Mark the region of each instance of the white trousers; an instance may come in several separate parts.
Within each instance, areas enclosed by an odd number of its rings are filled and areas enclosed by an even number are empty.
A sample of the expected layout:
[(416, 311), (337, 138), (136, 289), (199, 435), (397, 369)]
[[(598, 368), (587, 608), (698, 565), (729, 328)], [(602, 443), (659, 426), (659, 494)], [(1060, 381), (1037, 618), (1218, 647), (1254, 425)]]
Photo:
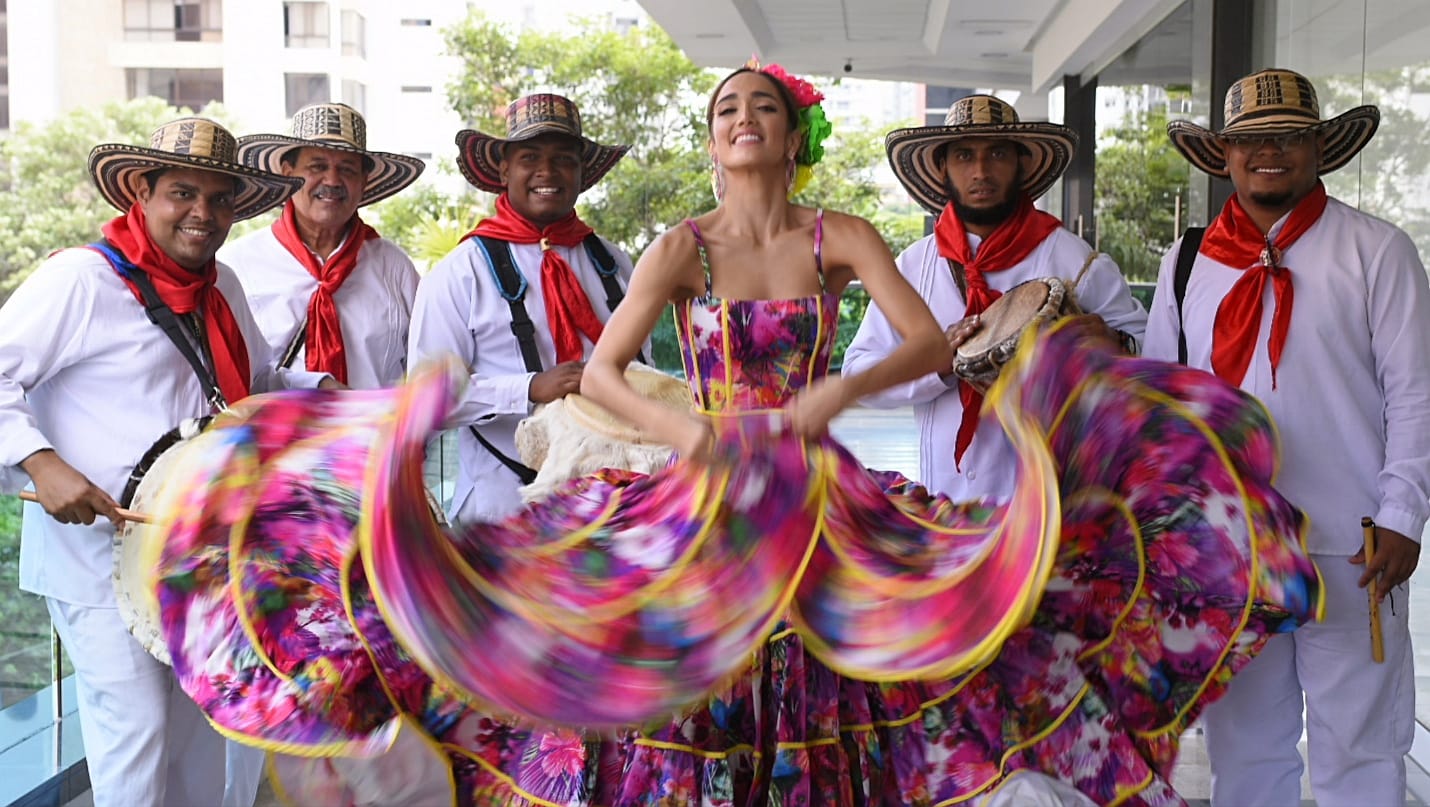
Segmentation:
[(1382, 601), (1380, 610), (1386, 661), (1377, 665), (1371, 658), (1367, 592), (1356, 585), (1364, 567), (1351, 565), (1345, 556), (1315, 555), (1326, 589), (1326, 620), (1271, 639), (1262, 653), (1233, 678), (1224, 698), (1209, 706), (1202, 716), (1210, 764), (1213, 807), (1275, 807), (1299, 805), (1302, 762), (1296, 746), (1302, 733), (1302, 709), (1304, 705), (1312, 793), (1320, 807), (1380, 807), (1405, 804), (1406, 786), (1405, 757), (1413, 741), (1415, 692), (1408, 620), (1408, 586), (1401, 585)]
[(82, 732), (95, 807), (201, 807), (220, 804), (224, 788), (224, 740), (208, 724), (197, 705), (179, 688), (171, 668), (151, 657), (126, 630), (116, 608), (78, 606), (47, 597), (49, 614), (75, 667)]

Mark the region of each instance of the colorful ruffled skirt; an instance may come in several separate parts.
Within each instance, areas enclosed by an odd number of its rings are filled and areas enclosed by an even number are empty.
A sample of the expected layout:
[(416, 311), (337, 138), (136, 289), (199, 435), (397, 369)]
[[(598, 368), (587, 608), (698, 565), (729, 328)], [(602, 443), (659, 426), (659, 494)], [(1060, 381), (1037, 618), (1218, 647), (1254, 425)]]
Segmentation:
[(1031, 336), (987, 399), (1018, 453), (1018, 486), (1008, 502), (952, 502), (896, 475), (868, 472), (833, 439), (805, 443), (783, 432), (777, 413), (736, 413), (715, 419), (723, 461), (705, 468), (679, 462), (652, 476), (610, 471), (576, 480), (510, 520), (449, 531), (436, 525), (421, 484), (422, 453), (454, 399), (457, 375), (429, 370), (401, 389), (366, 393), (289, 393), (252, 400), (185, 448), (185, 470), (165, 494), (165, 544), (155, 585), (179, 681), (226, 734), (287, 754), (283, 786), (303, 796), (349, 802), (375, 799), (373, 785), (329, 760), (364, 757), (403, 776), (434, 767), (455, 772), (437, 788), (459, 803), (568, 805), (947, 804), (976, 801), (1019, 770), (1043, 771), (1102, 803), (1179, 803), (1168, 783), (1180, 734), (1271, 635), (1317, 616), (1319, 579), (1301, 544), (1302, 516), (1271, 488), (1277, 453), (1273, 425), (1256, 401), (1199, 370), (1109, 354), (1072, 325)]

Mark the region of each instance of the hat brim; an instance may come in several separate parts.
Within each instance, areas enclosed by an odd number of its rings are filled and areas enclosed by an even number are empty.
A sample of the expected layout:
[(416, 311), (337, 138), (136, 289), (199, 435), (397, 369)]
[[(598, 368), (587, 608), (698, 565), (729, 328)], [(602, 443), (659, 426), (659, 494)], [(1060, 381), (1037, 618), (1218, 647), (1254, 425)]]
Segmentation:
[[(473, 130), (461, 130), (456, 137), (459, 170), (471, 185), (485, 191), (499, 194), (507, 190), (501, 180), (499, 167), (505, 146), (513, 142), (522, 142), (544, 134), (555, 133), (570, 137), (576, 137), (563, 128), (534, 126), (526, 136), (515, 140), (504, 139)], [(599, 182), (630, 149), (629, 145), (602, 145), (584, 137), (579, 137), (582, 147), (582, 185), (579, 191), (584, 192)]]
[(912, 198), (931, 213), (938, 214), (948, 203), (947, 175), (937, 159), (942, 148), (955, 140), (972, 137), (1008, 139), (1027, 148), (1032, 158), (1025, 163), (1023, 189), (1033, 200), (1042, 196), (1066, 170), (1077, 147), (1078, 136), (1071, 128), (1042, 121), (983, 125), (917, 127), (894, 130), (887, 135), (885, 143), (891, 169)]
[(1219, 134), (1185, 120), (1170, 121), (1167, 126), (1168, 135), (1173, 145), (1192, 166), (1210, 175), (1224, 178), (1228, 177), (1225, 150), (1220, 138), (1227, 135), (1242, 136), (1264, 135), (1269, 137), (1304, 132), (1320, 134), (1325, 140), (1317, 173), (1321, 175), (1335, 171), (1349, 163), (1369, 142), (1378, 128), (1380, 116), (1377, 106), (1364, 105), (1330, 119), (1309, 125), (1303, 120), (1282, 116), (1254, 118), (1223, 129)]
[(282, 174), (282, 158), (295, 148), (315, 148), (328, 149), (361, 155), (373, 162), (358, 206), (363, 207), (394, 195), (414, 183), (425, 169), (425, 161), (406, 155), (360, 149), (346, 142), (305, 139), (282, 135), (258, 134), (238, 138), (238, 158), (244, 165), (277, 174)]
[(160, 150), (123, 144), (100, 144), (91, 151), (88, 165), (90, 173), (100, 193), (108, 203), (121, 211), (128, 211), (136, 200), (145, 174), (158, 169), (177, 168), (204, 170), (226, 175), (238, 180), (234, 204), (234, 221), (251, 218), (282, 204), (302, 186), (302, 179), (280, 176), (246, 166), (201, 156), (178, 154)]

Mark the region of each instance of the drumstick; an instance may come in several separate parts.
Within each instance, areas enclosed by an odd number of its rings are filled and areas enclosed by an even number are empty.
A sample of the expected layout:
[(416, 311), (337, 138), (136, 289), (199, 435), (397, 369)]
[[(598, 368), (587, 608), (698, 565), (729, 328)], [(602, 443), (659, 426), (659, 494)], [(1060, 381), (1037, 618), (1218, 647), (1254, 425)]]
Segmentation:
[[(1384, 663), (1383, 633), (1381, 625), (1377, 592), (1377, 580), (1373, 577), (1368, 588), (1372, 660), (1377, 663)], [(1376, 550), (1375, 526), (1371, 517), (1362, 517), (1361, 522), (1363, 531), (1365, 563), (1369, 567)]]
[[(145, 524), (150, 524), (153, 520), (150, 515), (143, 513), (129, 510), (122, 508), (118, 508), (117, 510), (120, 517), (127, 521)], [(19, 495), (20, 499), (31, 502), (40, 503), (36, 494), (30, 491), (22, 491)]]

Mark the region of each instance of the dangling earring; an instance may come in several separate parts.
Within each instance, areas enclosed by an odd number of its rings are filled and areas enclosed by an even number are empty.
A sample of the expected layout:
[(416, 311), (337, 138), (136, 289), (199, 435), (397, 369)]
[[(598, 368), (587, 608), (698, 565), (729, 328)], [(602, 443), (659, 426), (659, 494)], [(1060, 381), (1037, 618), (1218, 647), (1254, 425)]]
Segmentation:
[(795, 157), (791, 156), (787, 161), (786, 180), (786, 185), (787, 193), (792, 190), (795, 180), (797, 172), (797, 162)]
[(712, 194), (718, 203), (723, 201), (726, 189), (725, 184), (725, 178), (720, 165), (717, 159), (712, 158), (711, 183)]

